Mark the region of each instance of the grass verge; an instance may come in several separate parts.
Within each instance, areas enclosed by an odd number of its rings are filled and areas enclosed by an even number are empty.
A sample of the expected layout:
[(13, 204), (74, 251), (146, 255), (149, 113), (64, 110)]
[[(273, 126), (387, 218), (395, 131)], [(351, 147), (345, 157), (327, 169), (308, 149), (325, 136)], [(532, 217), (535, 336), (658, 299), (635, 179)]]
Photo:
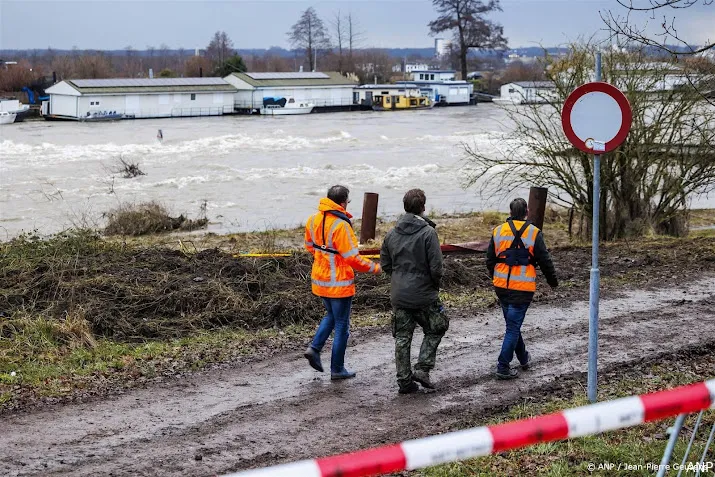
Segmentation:
[[(410, 477), (458, 477), (469, 476), (492, 477), (508, 475), (565, 477), (570, 476), (654, 476), (657, 470), (652, 467), (659, 464), (668, 439), (667, 428), (673, 424), (674, 418), (617, 431), (564, 441), (540, 444), (522, 449), (401, 474)], [(652, 392), (713, 378), (715, 366), (714, 345), (707, 348), (656, 359), (648, 363), (603, 373), (599, 377), (599, 400), (602, 401)], [(497, 415), (486, 423), (467, 420), (459, 427), (465, 428), (494, 424), (538, 416), (588, 404), (583, 382), (574, 382), (557, 396), (536, 402), (526, 398), (519, 404), (511, 407), (508, 412)], [(697, 461), (703, 452), (707, 434), (715, 422), (715, 413), (709, 410), (704, 415), (689, 461)], [(671, 464), (680, 463), (696, 420), (695, 416), (689, 416), (678, 440)], [(705, 461), (713, 461), (713, 449)], [(694, 476), (694, 471), (681, 474)]]
[[(238, 258), (220, 248), (171, 249), (156, 242), (108, 240), (91, 231), (74, 231), (47, 238), (26, 235), (0, 245), (0, 412), (42, 400), (102, 394), (162, 377), (200, 369), (212, 364), (236, 361), (251, 356), (259, 357), (306, 344), (323, 312), (321, 301), (309, 292), (310, 256), (304, 253), (272, 259)], [(626, 286), (664, 286), (680, 277), (711, 272), (715, 267), (715, 242), (692, 239), (655, 238), (603, 245), (601, 265), (603, 291), (618, 290)], [(448, 308), (465, 315), (485, 311), (496, 304), (482, 255), (446, 256), (442, 298)], [(587, 297), (591, 247), (568, 246), (552, 250), (562, 283), (555, 293), (540, 283), (535, 300), (564, 306)], [(389, 278), (361, 275), (356, 280), (357, 288), (352, 321), (354, 329), (380, 328), (390, 323)], [(472, 235), (488, 229), (504, 217), (474, 214), (452, 218), (456, 241), (485, 238)], [(302, 241), (301, 229), (254, 234), (250, 236), (266, 249), (295, 235)], [(469, 221), (462, 229), (459, 220)]]

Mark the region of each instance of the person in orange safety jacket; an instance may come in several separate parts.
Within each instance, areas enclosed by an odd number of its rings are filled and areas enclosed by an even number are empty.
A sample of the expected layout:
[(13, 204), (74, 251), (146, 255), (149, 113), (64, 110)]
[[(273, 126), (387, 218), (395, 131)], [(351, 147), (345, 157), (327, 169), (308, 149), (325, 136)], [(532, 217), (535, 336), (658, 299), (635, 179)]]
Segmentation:
[(498, 361), (496, 376), (501, 379), (512, 379), (518, 377), (518, 371), (510, 365), (515, 353), (522, 370), (529, 369), (531, 358), (520, 331), (528, 308), (536, 290), (536, 266), (540, 267), (549, 285), (554, 289), (559, 285), (554, 265), (544, 241), (542, 232), (528, 220), (528, 204), (523, 198), (516, 198), (510, 204), (511, 217), (503, 224), (494, 229), (487, 251), (486, 264), (502, 309), (506, 325), (505, 335)]
[(353, 216), (346, 211), (349, 201), (349, 189), (340, 185), (335, 185), (328, 190), (327, 197), (321, 199), (317, 212), (308, 219), (305, 230), (305, 247), (314, 257), (311, 276), (312, 292), (322, 298), (327, 314), (322, 320), (312, 342), (304, 354), (312, 368), (323, 373), (320, 353), (331, 332), (335, 329), (331, 358), (331, 380), (354, 378), (356, 374), (344, 368), (344, 358), (349, 332), (349, 324), (352, 300), (355, 293), (354, 271), (377, 274), (381, 272), (380, 265), (360, 255), (357, 240), (350, 220)]

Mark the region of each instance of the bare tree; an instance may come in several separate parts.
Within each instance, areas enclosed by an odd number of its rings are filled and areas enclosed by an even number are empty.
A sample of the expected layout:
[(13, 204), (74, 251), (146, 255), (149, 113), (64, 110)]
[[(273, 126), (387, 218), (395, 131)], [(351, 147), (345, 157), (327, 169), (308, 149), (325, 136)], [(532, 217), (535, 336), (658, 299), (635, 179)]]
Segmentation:
[(124, 48), (125, 52), (125, 60), (123, 69), (125, 74), (129, 77), (135, 77), (139, 70), (139, 66), (136, 58), (135, 51), (132, 46), (129, 45)]
[(206, 50), (206, 57), (213, 62), (214, 67), (218, 67), (224, 63), (230, 57), (234, 55), (234, 46), (232, 40), (230, 39), (225, 31), (217, 31), (214, 35)]
[(485, 18), (486, 14), (496, 11), (501, 11), (499, 0), (490, 0), (486, 3), (480, 0), (433, 0), (433, 4), (439, 14), (438, 18), (428, 24), (433, 35), (447, 31), (453, 32), (455, 42), (459, 49), (462, 78), (466, 79), (468, 73), (467, 62), (467, 57), (470, 48), (483, 49), (494, 49), (506, 47), (507, 41), (503, 34), (503, 27)]
[[(676, 13), (699, 4), (715, 8), (714, 0), (616, 0), (621, 8), (621, 12), (610, 10), (601, 13), (601, 17), (610, 31), (618, 37), (622, 37), (627, 41), (634, 41), (643, 45), (656, 48), (674, 56), (691, 55), (704, 52), (715, 48), (715, 37), (711, 37), (702, 45), (695, 47), (683, 36), (683, 31), (676, 26)], [(648, 28), (651, 23), (657, 24), (656, 32), (649, 32)]]
[(159, 66), (162, 69), (166, 69), (169, 65), (169, 46), (163, 42), (159, 47), (158, 52), (160, 61)]
[(339, 10), (334, 16), (331, 22), (333, 29), (333, 35), (334, 43), (337, 47), (338, 61), (338, 69), (342, 74), (343, 70), (343, 44), (346, 36), (345, 25)]
[(189, 56), (184, 63), (183, 70), (185, 76), (190, 77), (198, 77), (203, 74), (204, 75), (208, 75), (212, 70), (213, 66), (211, 61), (207, 58), (200, 56)]
[(176, 71), (180, 71), (182, 68), (185, 62), (186, 58), (186, 50), (182, 47), (180, 47), (177, 51), (175, 58), (173, 61), (173, 65), (172, 68)]
[[(715, 113), (692, 88), (667, 88), (665, 80), (672, 70), (672, 64), (656, 63), (642, 51), (608, 50), (603, 57), (603, 80), (619, 87), (627, 95), (633, 111), (632, 129), (625, 142), (615, 151), (604, 155), (601, 170), (601, 201), (598, 205), (601, 219), (601, 238), (611, 239), (644, 233), (648, 231), (680, 235), (687, 231), (687, 210), (692, 197), (715, 190)], [(582, 217), (592, 212), (592, 157), (575, 149), (564, 136), (561, 123), (561, 111), (564, 100), (576, 87), (592, 79), (595, 46), (575, 46), (566, 59), (550, 59), (546, 74), (554, 84), (554, 92), (542, 95), (543, 104), (532, 104), (505, 110), (512, 126), (505, 126), (505, 130), (512, 129), (494, 145), (499, 152), (488, 152), (474, 144), (464, 144), (466, 185), (479, 185), (484, 195), (492, 195), (497, 191), (506, 194), (519, 187), (537, 184), (549, 188), (554, 202), (569, 207)]]
[[(676, 23), (678, 13), (700, 4), (715, 9), (715, 1), (708, 0), (617, 0), (622, 12), (610, 10), (601, 13), (602, 18), (617, 43), (629, 42), (639, 44), (667, 54), (675, 58), (690, 57), (700, 57), (704, 58), (699, 67), (686, 75), (689, 85), (714, 106), (715, 88), (715, 37), (709, 37), (701, 46), (695, 46), (686, 39), (687, 31), (680, 30)], [(655, 30), (649, 30), (649, 24), (655, 24)]]
[(331, 45), (323, 23), (314, 9), (311, 7), (304, 11), (300, 18), (292, 27), (288, 34), (289, 39), (293, 47), (304, 50), (307, 58), (310, 71), (314, 70), (316, 65), (317, 52), (321, 49), (327, 49)]
[(360, 29), (359, 23), (353, 16), (351, 11), (345, 18), (347, 26), (347, 32), (348, 58), (353, 67), (353, 51), (361, 46), (364, 40), (365, 35)]

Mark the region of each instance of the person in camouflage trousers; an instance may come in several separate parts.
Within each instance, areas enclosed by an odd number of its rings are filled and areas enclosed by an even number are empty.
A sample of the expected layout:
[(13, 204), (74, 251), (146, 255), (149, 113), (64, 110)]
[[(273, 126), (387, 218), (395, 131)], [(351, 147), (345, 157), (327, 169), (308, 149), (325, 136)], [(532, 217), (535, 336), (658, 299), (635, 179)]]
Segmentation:
[[(419, 391), (418, 382), (425, 388), (434, 389), (429, 373), (434, 368), (438, 346), (449, 326), (449, 320), (439, 300), (438, 294), (443, 271), (442, 255), (434, 223), (424, 216), (426, 197), (422, 190), (414, 189), (407, 192), (403, 199), (405, 214), (401, 216), (396, 225), (386, 236), (381, 249), (380, 258), (382, 270), (391, 277), (391, 302), (394, 310), (392, 330), (395, 341), (395, 355), (399, 393), (407, 394)], [(411, 367), (410, 354), (414, 329), (418, 325), (422, 327), (424, 335), (418, 360), (413, 371)]]

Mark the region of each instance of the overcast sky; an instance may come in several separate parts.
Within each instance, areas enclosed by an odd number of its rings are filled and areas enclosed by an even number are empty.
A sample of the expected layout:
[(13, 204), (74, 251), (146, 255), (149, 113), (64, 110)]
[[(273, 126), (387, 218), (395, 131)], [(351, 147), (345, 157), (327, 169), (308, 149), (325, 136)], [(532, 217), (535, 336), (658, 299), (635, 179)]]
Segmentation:
[[(141, 0), (0, 0), (0, 49), (48, 48), (69, 49), (75, 46), (81, 49), (121, 49), (129, 45), (138, 50), (166, 43), (171, 48), (193, 49), (206, 46), (215, 30), (226, 30), (237, 48), (266, 48), (271, 46), (290, 47), (285, 34), (306, 7), (313, 6), (325, 21), (338, 12), (352, 12), (365, 34), (364, 46), (381, 47), (429, 47), (435, 45), (426, 24), (436, 16), (430, 0), (335, 0), (329, 1), (279, 0)], [(590, 37), (604, 28), (598, 11), (622, 11), (615, 0), (502, 0), (503, 11), (491, 17), (503, 24), (511, 48), (536, 45), (555, 46), (583, 37)], [(678, 12), (678, 28), (690, 43), (702, 43), (715, 37), (715, 6), (698, 5)]]

